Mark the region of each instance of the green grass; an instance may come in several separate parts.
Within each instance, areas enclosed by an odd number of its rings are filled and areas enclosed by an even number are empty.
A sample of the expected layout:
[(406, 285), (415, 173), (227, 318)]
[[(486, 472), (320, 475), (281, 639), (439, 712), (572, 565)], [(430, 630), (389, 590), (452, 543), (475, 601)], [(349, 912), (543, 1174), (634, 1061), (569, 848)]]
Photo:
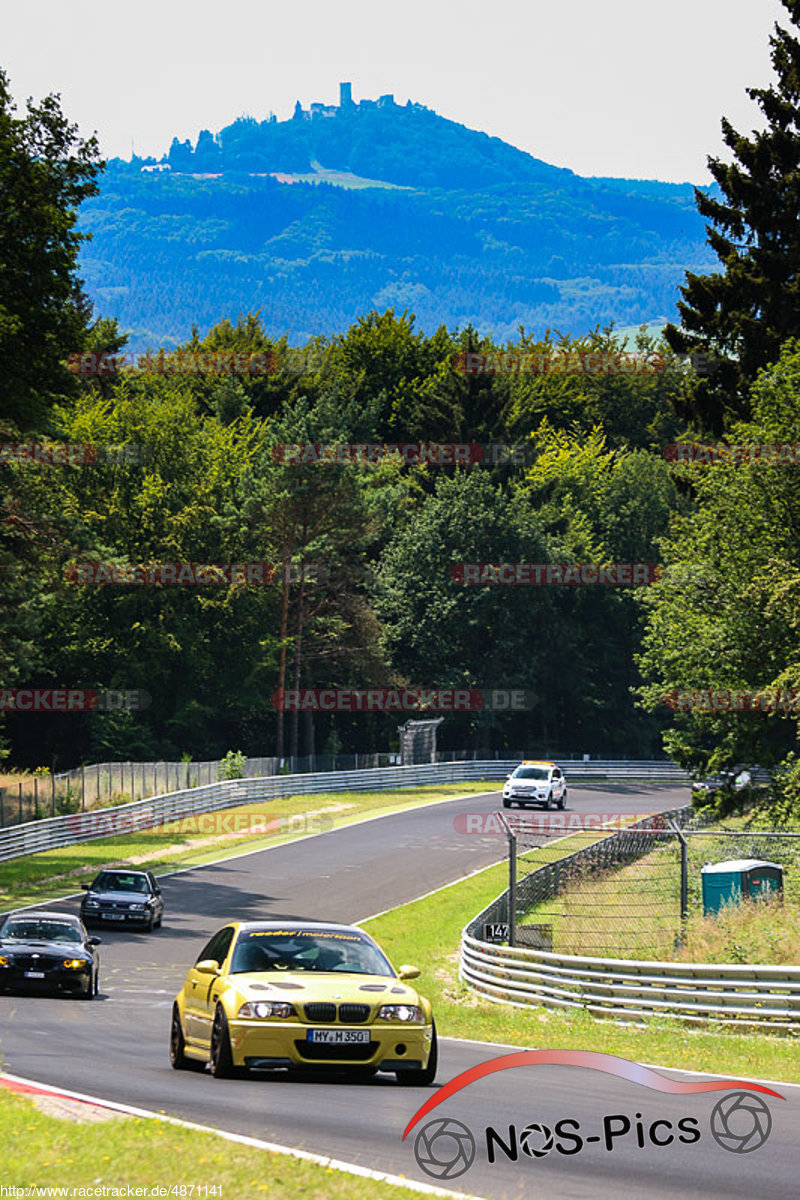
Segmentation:
[(407, 1188), (358, 1176), (279, 1153), (230, 1142), (215, 1134), (186, 1129), (161, 1120), (131, 1117), (81, 1123), (42, 1112), (31, 1099), (0, 1088), (0, 1143), (14, 1152), (4, 1154), (0, 1185), (9, 1186), (141, 1188), (178, 1186), (195, 1184), (194, 1198), (205, 1200), (197, 1185), (217, 1188), (215, 1200), (248, 1200), (266, 1196), (271, 1200), (295, 1200), (299, 1196), (316, 1200), (371, 1200), (375, 1197), (402, 1200), (420, 1195)]
[(505, 889), (507, 868), (500, 864), (445, 889), (364, 923), (395, 963), (409, 963), (421, 966), (420, 990), (432, 1000), (440, 1035), (537, 1048), (600, 1050), (640, 1062), (737, 1077), (751, 1077), (800, 1082), (800, 1039), (787, 1036), (741, 1032), (713, 1023), (699, 1029), (668, 1018), (653, 1018), (646, 1023), (626, 1025), (597, 1020), (583, 1011), (567, 1012), (543, 1008), (514, 1007), (491, 1002), (464, 985), (457, 976), (461, 929)]
[(345, 826), (369, 818), (410, 809), (444, 799), (491, 790), (499, 783), (471, 782), (372, 792), (322, 793), (262, 801), (201, 816), (231, 822), (279, 816), (296, 819), (296, 829), (266, 836), (246, 832), (213, 834), (192, 832), (191, 818), (147, 831), (100, 839), (13, 859), (0, 864), (0, 910), (51, 899), (80, 889), (80, 883), (90, 881), (101, 868), (113, 865), (135, 865), (151, 868), (160, 873), (272, 846), (303, 836), (300, 817), (309, 817), (308, 833), (319, 831), (323, 820), (331, 822), (330, 828)]

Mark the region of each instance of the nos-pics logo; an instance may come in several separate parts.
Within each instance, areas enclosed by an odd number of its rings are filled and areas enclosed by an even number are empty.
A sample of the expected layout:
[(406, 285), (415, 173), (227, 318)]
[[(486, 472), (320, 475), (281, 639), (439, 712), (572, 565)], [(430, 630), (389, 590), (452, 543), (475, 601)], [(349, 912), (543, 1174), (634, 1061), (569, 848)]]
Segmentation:
[(673, 1080), (654, 1070), (618, 1057), (597, 1052), (543, 1050), (514, 1052), (471, 1068), (444, 1085), (414, 1114), (403, 1134), (403, 1141), (427, 1114), (470, 1084), (489, 1075), (512, 1067), (538, 1065), (577, 1066), (601, 1071), (657, 1091), (675, 1096), (724, 1091), (709, 1115), (707, 1130), (696, 1115), (644, 1117), (641, 1111), (608, 1113), (591, 1124), (567, 1116), (552, 1123), (538, 1122), (497, 1127), (488, 1124), (477, 1134), (459, 1119), (437, 1116), (419, 1127), (412, 1147), (417, 1161), (424, 1173), (439, 1180), (452, 1180), (468, 1172), (481, 1148), (489, 1164), (506, 1161), (534, 1161), (554, 1153), (569, 1157), (594, 1148), (608, 1152), (625, 1145), (641, 1150), (679, 1145), (696, 1145), (709, 1135), (719, 1147), (734, 1154), (749, 1154), (763, 1147), (772, 1131), (772, 1115), (762, 1095), (785, 1099), (781, 1094), (763, 1085), (735, 1080), (686, 1082)]

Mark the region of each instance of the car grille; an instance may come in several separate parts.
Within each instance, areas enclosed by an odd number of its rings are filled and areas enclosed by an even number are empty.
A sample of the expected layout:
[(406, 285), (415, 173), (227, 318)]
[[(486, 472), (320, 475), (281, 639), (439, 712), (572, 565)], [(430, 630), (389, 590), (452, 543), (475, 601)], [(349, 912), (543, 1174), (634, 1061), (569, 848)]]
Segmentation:
[(337, 1012), (337, 1006), (331, 1003), (309, 1003), (304, 1006), (306, 1020), (314, 1022), (356, 1024), (368, 1021), (370, 1014), (370, 1006), (365, 1004), (346, 1003), (338, 1006), (338, 1016)]
[(343, 1023), (362, 1023), (368, 1020), (371, 1008), (367, 1005), (357, 1004), (343, 1004), (339, 1006), (339, 1020)]
[(14, 955), (14, 966), (24, 970), (48, 970), (58, 965), (62, 960), (52, 955), (42, 955), (35, 957), (32, 955)]
[(336, 1019), (336, 1006), (331, 1003), (311, 1003), (304, 1006), (305, 1015), (307, 1020), (311, 1021), (334, 1022)]
[(378, 1047), (378, 1043), (374, 1041), (367, 1043), (344, 1045), (335, 1045), (311, 1043), (305, 1040), (296, 1040), (295, 1045), (298, 1053), (303, 1059), (311, 1061), (366, 1061), (374, 1054)]

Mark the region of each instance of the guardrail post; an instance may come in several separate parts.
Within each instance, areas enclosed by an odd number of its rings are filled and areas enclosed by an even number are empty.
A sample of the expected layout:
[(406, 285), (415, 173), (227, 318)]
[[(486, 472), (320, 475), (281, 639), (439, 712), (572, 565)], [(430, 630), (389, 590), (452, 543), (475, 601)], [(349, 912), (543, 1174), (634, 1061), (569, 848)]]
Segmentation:
[(56, 816), (55, 778), (54, 769), (51, 775), (51, 816)]
[[(40, 818), (38, 787), (38, 776), (34, 776), (34, 788), (35, 810), (35, 816), (37, 820)], [(0, 815), (0, 826), (2, 823), (2, 819)]]
[[(83, 764), (81, 767), (81, 810), (85, 812), (85, 772)], [(38, 811), (37, 814), (38, 817)]]

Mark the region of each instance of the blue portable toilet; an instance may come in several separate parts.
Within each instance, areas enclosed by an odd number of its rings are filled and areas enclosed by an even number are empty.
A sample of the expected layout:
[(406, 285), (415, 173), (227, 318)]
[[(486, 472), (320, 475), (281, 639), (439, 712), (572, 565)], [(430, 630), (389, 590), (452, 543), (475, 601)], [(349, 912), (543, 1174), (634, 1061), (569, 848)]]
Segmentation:
[(743, 897), (755, 899), (772, 893), (783, 894), (783, 866), (758, 859), (743, 859), (705, 865), (701, 872), (704, 915), (714, 915), (725, 903), (738, 903)]

